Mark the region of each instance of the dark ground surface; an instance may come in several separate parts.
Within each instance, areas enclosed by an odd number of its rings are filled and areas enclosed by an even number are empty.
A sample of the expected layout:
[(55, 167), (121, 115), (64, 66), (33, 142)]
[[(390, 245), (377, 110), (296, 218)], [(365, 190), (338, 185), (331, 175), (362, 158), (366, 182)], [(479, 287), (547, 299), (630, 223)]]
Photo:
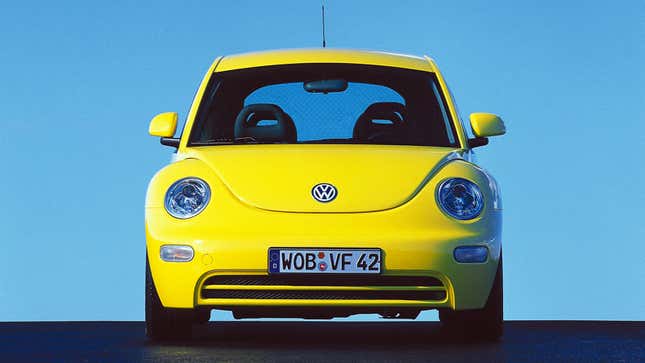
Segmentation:
[(144, 324), (140, 322), (78, 322), (0, 323), (0, 362), (47, 362), (51, 361), (96, 362), (197, 362), (228, 361), (317, 361), (323, 362), (360, 361), (516, 362), (645, 362), (645, 322), (627, 322), (517, 321), (507, 322), (504, 339), (496, 343), (459, 342), (447, 340), (441, 333), (437, 322), (272, 322), (243, 321), (213, 323), (195, 328), (193, 340), (160, 344), (148, 342), (144, 335)]

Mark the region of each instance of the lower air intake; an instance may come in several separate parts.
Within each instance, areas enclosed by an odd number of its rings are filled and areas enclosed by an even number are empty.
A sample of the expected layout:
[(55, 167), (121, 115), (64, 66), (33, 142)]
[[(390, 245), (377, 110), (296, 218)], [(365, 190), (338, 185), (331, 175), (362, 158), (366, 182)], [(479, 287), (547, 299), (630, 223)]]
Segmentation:
[(350, 291), (344, 290), (340, 291), (330, 290), (319, 291), (309, 290), (202, 290), (202, 297), (208, 299), (293, 299), (300, 300), (304, 299), (327, 300), (434, 300), (438, 301), (443, 300), (446, 296), (445, 291), (381, 291), (377, 290), (367, 291)]

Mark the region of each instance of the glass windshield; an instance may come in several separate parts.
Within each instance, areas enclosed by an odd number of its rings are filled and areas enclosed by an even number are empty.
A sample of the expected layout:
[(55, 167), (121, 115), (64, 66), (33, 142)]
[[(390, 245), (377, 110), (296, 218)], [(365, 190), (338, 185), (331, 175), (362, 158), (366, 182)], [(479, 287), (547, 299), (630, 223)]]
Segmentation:
[(243, 143), (336, 143), (441, 146), (449, 147), (457, 146), (457, 138), (444, 99), (433, 73), (388, 67), (342, 64), (305, 64), (254, 68), (216, 73), (211, 80), (202, 100), (189, 140), (189, 146)]

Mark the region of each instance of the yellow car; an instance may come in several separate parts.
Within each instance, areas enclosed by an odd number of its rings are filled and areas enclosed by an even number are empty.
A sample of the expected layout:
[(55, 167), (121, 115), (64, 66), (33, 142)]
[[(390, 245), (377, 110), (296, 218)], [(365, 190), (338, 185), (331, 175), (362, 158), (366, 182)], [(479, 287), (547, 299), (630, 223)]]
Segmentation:
[(437, 309), (445, 329), (487, 339), (500, 337), (503, 328), (501, 235), (502, 205), (495, 178), (474, 163), (473, 148), (488, 144), (488, 137), (506, 133), (501, 118), (484, 112), (470, 115), (471, 136), (458, 115), (454, 99), (432, 58), (356, 50), (307, 49), (259, 52), (216, 58), (199, 86), (180, 137), (175, 137), (177, 113), (161, 113), (152, 119), (148, 133), (161, 138), (161, 144), (177, 148), (172, 162), (154, 175), (148, 186), (145, 208), (147, 254), (146, 269), (146, 333), (152, 340), (189, 336), (192, 324), (208, 321), (211, 309), (230, 310), (237, 319), (265, 317), (329, 318), (376, 312), (386, 318), (414, 319), (422, 310)]

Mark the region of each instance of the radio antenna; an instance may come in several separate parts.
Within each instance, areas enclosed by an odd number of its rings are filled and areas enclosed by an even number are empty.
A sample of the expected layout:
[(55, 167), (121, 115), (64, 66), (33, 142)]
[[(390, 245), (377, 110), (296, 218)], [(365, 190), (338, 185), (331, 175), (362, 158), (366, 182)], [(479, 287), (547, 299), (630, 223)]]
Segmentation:
[(325, 27), (325, 10), (324, 3), (320, 6), (322, 6), (322, 47), (325, 48), (326, 46)]

